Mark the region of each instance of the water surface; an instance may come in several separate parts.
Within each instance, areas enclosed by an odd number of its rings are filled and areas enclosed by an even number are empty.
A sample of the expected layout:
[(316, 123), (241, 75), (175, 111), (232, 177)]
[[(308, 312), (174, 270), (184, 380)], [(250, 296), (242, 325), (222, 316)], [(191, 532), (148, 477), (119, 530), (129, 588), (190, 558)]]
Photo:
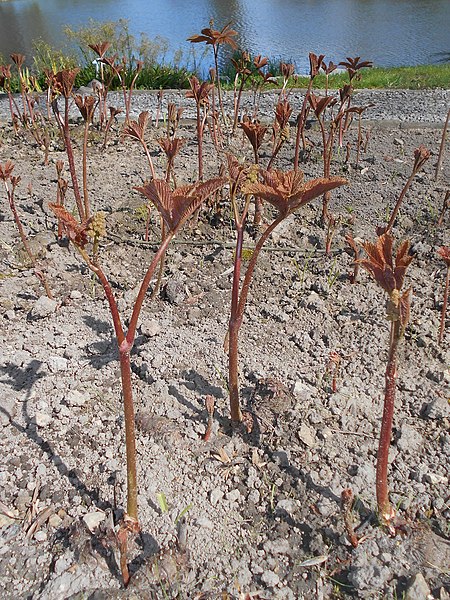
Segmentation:
[(69, 24), (72, 28), (87, 24), (90, 18), (99, 21), (125, 19), (129, 21), (130, 31), (137, 36), (143, 31), (151, 38), (160, 35), (169, 40), (169, 59), (178, 48), (183, 48), (186, 58), (190, 45), (185, 39), (208, 25), (211, 17), (219, 28), (231, 20), (238, 33), (240, 45), (253, 53), (292, 59), (301, 73), (307, 71), (309, 50), (325, 54), (328, 60), (338, 61), (348, 56), (359, 55), (374, 62), (378, 66), (389, 66), (437, 63), (450, 57), (450, 0), (117, 0), (0, 0), (0, 54), (7, 58), (12, 51), (31, 55), (31, 39), (41, 38), (56, 46), (63, 46), (67, 41), (63, 34), (63, 26)]

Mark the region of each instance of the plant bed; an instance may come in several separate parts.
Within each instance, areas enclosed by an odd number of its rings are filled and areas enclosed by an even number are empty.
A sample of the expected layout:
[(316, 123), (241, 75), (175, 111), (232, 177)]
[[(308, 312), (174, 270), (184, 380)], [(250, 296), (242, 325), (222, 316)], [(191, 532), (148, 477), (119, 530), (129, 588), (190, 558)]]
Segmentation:
[[(130, 585), (123, 590), (113, 532), (126, 504), (125, 448), (117, 344), (102, 286), (75, 252), (56, 242), (56, 220), (48, 205), (56, 197), (55, 161), (66, 159), (59, 139), (54, 140), (47, 167), (39, 150), (4, 122), (0, 131), (0, 165), (13, 158), (20, 181), (15, 199), (31, 242), (51, 282), (54, 300), (47, 300), (26, 259), (3, 193), (1, 197), (1, 334), (0, 421), (2, 428), (0, 480), (0, 580), (4, 598), (301, 598), (396, 598), (415, 584), (439, 597), (448, 584), (449, 544), (449, 332), (437, 344), (446, 268), (436, 251), (448, 242), (448, 212), (442, 225), (437, 225), (449, 176), (448, 151), (437, 183), (433, 174), (443, 128), (373, 124), (367, 149), (356, 167), (354, 154), (345, 165), (343, 152), (333, 157), (331, 174), (345, 176), (350, 184), (333, 191), (330, 206), (337, 223), (330, 255), (326, 255), (319, 200), (284, 220), (263, 249), (256, 267), (239, 343), (241, 402), (252, 422), (245, 431), (235, 432), (230, 423), (224, 341), (228, 327), (235, 236), (230, 208), (225, 199), (186, 226), (167, 251), (161, 290), (152, 301), (147, 294), (130, 358), (136, 408), (139, 518), (142, 533), (129, 544)], [(405, 523), (394, 538), (378, 525), (376, 515), (375, 472), (389, 334), (384, 295), (362, 271), (354, 285), (349, 282), (354, 263), (344, 235), (373, 241), (376, 226), (385, 224), (412, 169), (414, 150), (423, 143), (433, 155), (414, 179), (392, 230), (396, 241), (410, 239), (415, 257), (407, 273), (405, 287), (412, 287), (411, 317), (399, 350), (397, 392), (389, 468), (391, 500)], [(160, 242), (159, 218), (152, 208), (148, 241), (144, 240), (146, 211), (143, 196), (135, 190), (149, 177), (147, 159), (137, 143), (119, 138), (116, 124), (105, 152), (101, 149), (103, 137), (94, 130), (90, 133), (88, 186), (93, 210), (106, 212), (107, 238), (101, 242), (101, 257), (126, 323), (147, 266)], [(174, 161), (179, 183), (194, 183), (197, 170), (196, 126), (185, 122), (178, 133), (187, 140)], [(313, 146), (307, 162), (299, 164), (307, 180), (322, 175), (320, 128), (312, 122), (306, 133)], [(356, 499), (351, 516), (359, 542), (355, 549), (348, 541), (340, 494), (350, 487)], [(156, 172), (163, 177), (166, 161), (155, 140), (164, 133), (163, 124), (149, 128), (147, 137)], [(218, 177), (218, 156), (208, 133), (203, 148), (205, 178)], [(239, 131), (230, 144), (235, 155), (253, 162), (253, 150)], [(275, 168), (291, 170), (294, 140), (289, 139), (278, 154)], [(72, 127), (76, 164), (81, 166), (82, 124)], [(209, 441), (202, 440), (209, 420), (204, 398), (214, 397), (214, 414)], [(270, 158), (270, 145), (266, 142), (259, 153), (264, 166)], [(340, 364), (334, 384), (331, 357), (338, 355)], [(347, 137), (354, 147), (358, 131), (352, 126)], [(245, 249), (255, 244), (247, 235)]]

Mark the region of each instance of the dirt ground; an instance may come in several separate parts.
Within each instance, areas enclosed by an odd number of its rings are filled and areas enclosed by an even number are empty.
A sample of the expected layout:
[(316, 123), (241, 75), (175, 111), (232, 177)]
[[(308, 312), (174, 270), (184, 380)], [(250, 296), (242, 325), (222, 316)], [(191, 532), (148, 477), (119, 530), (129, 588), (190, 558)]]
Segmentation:
[[(226, 192), (169, 246), (161, 293), (145, 302), (131, 359), (136, 408), (140, 522), (142, 530), (130, 551), (132, 581), (125, 591), (121, 584), (114, 530), (126, 503), (124, 428), (117, 346), (104, 292), (74, 249), (56, 241), (56, 221), (47, 204), (56, 198), (56, 160), (66, 160), (60, 139), (53, 139), (49, 166), (44, 165), (43, 153), (28, 135), (15, 136), (5, 116), (0, 127), (0, 165), (11, 159), (21, 181), (16, 196), (18, 210), (55, 297), (48, 301), (24, 253), (3, 189), (0, 193), (0, 308), (2, 352), (0, 362), (0, 582), (2, 598), (39, 600), (132, 598), (235, 599), (450, 598), (450, 495), (449, 321), (441, 346), (437, 342), (446, 266), (435, 251), (450, 241), (448, 212), (442, 225), (437, 224), (449, 184), (450, 151), (447, 147), (438, 181), (434, 176), (443, 125), (363, 122), (363, 132), (371, 131), (367, 149), (356, 166), (356, 124), (350, 129), (351, 159), (345, 164), (345, 151), (335, 153), (331, 174), (348, 176), (349, 184), (332, 192), (331, 210), (337, 222), (331, 255), (325, 255), (319, 199), (286, 220), (274, 233), (257, 265), (240, 338), (240, 379), (243, 403), (253, 414), (253, 430), (247, 434), (231, 431), (226, 381), (228, 360), (223, 348), (228, 323), (235, 234)], [(402, 341), (389, 475), (392, 501), (406, 525), (392, 538), (376, 523), (375, 464), (382, 409), (389, 326), (385, 318), (385, 296), (365, 272), (351, 285), (352, 259), (344, 235), (375, 241), (375, 226), (384, 224), (411, 171), (414, 150), (423, 143), (433, 154), (411, 185), (394, 227), (395, 241), (410, 239), (416, 255), (404, 284), (413, 290), (410, 324)], [(126, 322), (160, 234), (156, 210), (151, 213), (150, 242), (144, 242), (145, 199), (133, 189), (149, 177), (145, 155), (135, 141), (119, 141), (119, 124), (115, 124), (107, 150), (101, 151), (101, 135), (94, 129), (90, 135), (88, 185), (93, 210), (106, 212), (108, 236), (99, 253)], [(174, 162), (178, 184), (196, 180), (197, 160), (194, 123), (184, 121), (178, 135), (188, 140)], [(307, 179), (321, 175), (319, 127), (311, 122), (307, 134), (311, 149), (301, 165)], [(341, 490), (350, 487), (356, 497), (352, 516), (360, 544), (354, 549), (347, 539), (340, 504)], [(163, 135), (163, 123), (149, 128), (148, 140), (158, 175), (163, 176), (166, 161), (155, 140)], [(217, 176), (222, 158), (206, 133), (205, 177)], [(216, 398), (211, 441), (203, 441), (207, 420), (205, 395)], [(240, 132), (230, 143), (237, 156), (251, 161), (251, 148)], [(292, 169), (293, 135), (276, 161), (275, 168)], [(335, 393), (332, 388), (330, 353), (342, 357)], [(80, 169), (81, 126), (74, 126), (77, 165)], [(269, 137), (261, 152), (261, 165), (266, 166), (271, 148)], [(249, 231), (244, 244), (249, 248), (256, 242)], [(67, 204), (72, 208), (73, 198), (69, 189)]]

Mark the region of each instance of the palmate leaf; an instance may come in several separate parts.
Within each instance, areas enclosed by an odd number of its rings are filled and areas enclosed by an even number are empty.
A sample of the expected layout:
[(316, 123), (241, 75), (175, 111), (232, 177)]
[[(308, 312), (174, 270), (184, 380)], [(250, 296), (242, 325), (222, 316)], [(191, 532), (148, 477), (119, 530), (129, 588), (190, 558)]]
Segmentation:
[(393, 237), (386, 233), (378, 237), (376, 244), (365, 242), (363, 246), (368, 258), (358, 261), (372, 276), (376, 281), (386, 292), (390, 297), (395, 290), (400, 291), (403, 285), (406, 270), (414, 258), (410, 253), (410, 243), (407, 239), (399, 245), (395, 258), (395, 267), (393, 256)]
[(216, 178), (203, 182), (198, 182), (192, 185), (181, 186), (172, 192), (169, 185), (165, 180), (155, 179), (145, 184), (144, 186), (135, 188), (149, 199), (157, 208), (168, 227), (170, 231), (175, 232), (200, 206), (205, 199), (223, 186), (226, 182), (226, 178)]
[(332, 177), (324, 177), (311, 180), (305, 183), (303, 172), (293, 170), (286, 172), (275, 170), (269, 171), (261, 171), (261, 173), (264, 183), (247, 184), (245, 191), (261, 198), (267, 201), (277, 208), (280, 214), (286, 216), (315, 198), (337, 187), (344, 185), (348, 183), (346, 179), (338, 176)]
[(49, 207), (62, 223), (69, 239), (77, 246), (83, 249), (89, 241), (87, 233), (87, 229), (90, 223), (90, 220), (86, 221), (85, 223), (81, 224), (60, 204), (49, 203)]

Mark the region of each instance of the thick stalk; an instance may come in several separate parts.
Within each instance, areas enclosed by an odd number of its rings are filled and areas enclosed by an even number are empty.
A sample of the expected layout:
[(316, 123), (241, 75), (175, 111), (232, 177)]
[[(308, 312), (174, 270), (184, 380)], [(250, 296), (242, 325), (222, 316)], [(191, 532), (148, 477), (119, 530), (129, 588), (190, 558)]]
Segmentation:
[(385, 375), (385, 394), (382, 420), (378, 450), (377, 455), (376, 478), (376, 491), (378, 510), (381, 519), (384, 524), (389, 527), (394, 516), (395, 512), (390, 503), (387, 476), (390, 444), (391, 440), (395, 399), (397, 368), (397, 351), (401, 333), (401, 329), (400, 320), (391, 322), (390, 346), (387, 365)]
[(130, 357), (131, 345), (124, 341), (119, 347), (120, 365), (123, 396), (125, 427), (126, 450), (127, 470), (127, 514), (133, 519), (138, 521), (137, 482), (136, 453), (134, 405), (132, 391)]
[(239, 324), (237, 318), (237, 312), (239, 300), (239, 290), (242, 256), (243, 236), (244, 232), (243, 223), (238, 224), (236, 220), (237, 235), (234, 266), (231, 305), (228, 338), (229, 347), (228, 349), (230, 406), (231, 418), (233, 422), (242, 422), (242, 417), (239, 400), (238, 363), (238, 342)]
[[(267, 228), (261, 236), (254, 249), (245, 274), (237, 306), (234, 312), (234, 317), (230, 319), (229, 330), (229, 373), (230, 411), (233, 422), (240, 422), (242, 418), (240, 407), (238, 377), (238, 341), (239, 331), (241, 326), (253, 274), (259, 254), (264, 244), (277, 225), (284, 219), (285, 215), (279, 215)], [(235, 284), (233, 280), (233, 293), (232, 300), (235, 293)]]
[(85, 217), (87, 220), (90, 216), (90, 208), (88, 195), (87, 182), (87, 147), (88, 139), (89, 121), (86, 119), (84, 128), (83, 149), (82, 166), (83, 188), (83, 193), (84, 207)]
[(449, 292), (450, 268), (450, 266), (447, 266), (446, 279), (443, 302), (440, 325), (438, 343), (441, 346), (443, 338), (445, 326), (445, 318), (447, 307), (448, 298)]
[(178, 229), (172, 230), (168, 233), (158, 249), (144, 277), (136, 300), (134, 306), (132, 315), (126, 337), (127, 342), (132, 345), (134, 341), (136, 332), (137, 324), (143, 302), (151, 280), (155, 270), (162, 257), (166, 251), (169, 244)]
[(53, 111), (58, 124), (63, 135), (69, 166), (74, 194), (77, 207), (80, 219), (83, 223), (85, 219), (84, 210), (77, 178), (72, 147), (71, 142), (69, 124), (69, 103), (68, 98), (65, 98), (65, 109), (64, 122), (61, 118), (56, 99), (52, 102)]

